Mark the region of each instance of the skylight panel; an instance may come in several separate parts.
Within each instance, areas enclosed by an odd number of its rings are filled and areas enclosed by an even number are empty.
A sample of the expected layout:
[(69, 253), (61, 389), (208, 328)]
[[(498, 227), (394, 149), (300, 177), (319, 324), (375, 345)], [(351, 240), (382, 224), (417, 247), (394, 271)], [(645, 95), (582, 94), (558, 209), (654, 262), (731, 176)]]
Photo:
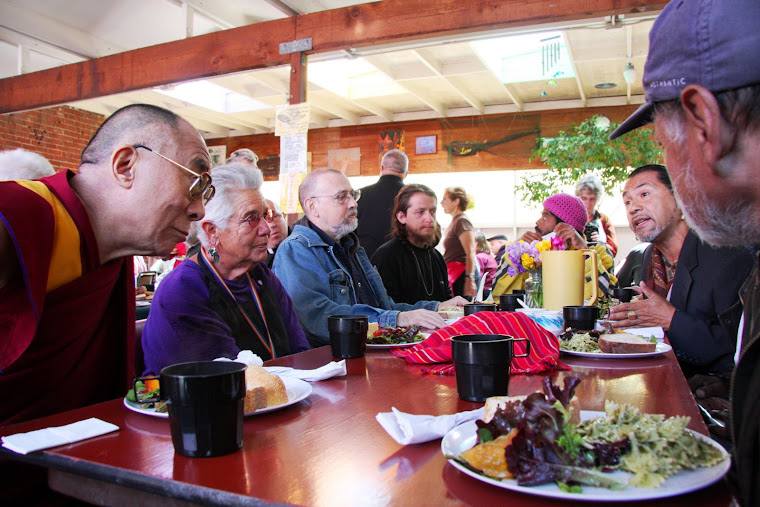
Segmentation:
[(485, 40), (470, 42), (471, 46), (490, 69), (505, 84), (514, 83), (552, 80), (575, 77), (564, 35), (560, 32), (545, 32), (538, 33), (508, 36)]
[(205, 81), (194, 81), (166, 87), (155, 88), (154, 90), (165, 95), (214, 111), (228, 114), (268, 109), (273, 106), (243, 95), (216, 84)]

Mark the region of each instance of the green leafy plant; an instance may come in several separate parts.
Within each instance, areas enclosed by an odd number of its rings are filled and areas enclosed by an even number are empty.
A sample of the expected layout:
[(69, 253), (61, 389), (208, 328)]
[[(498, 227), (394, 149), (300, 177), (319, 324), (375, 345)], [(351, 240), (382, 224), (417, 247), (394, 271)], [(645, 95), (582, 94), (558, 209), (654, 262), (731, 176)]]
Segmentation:
[(661, 163), (663, 152), (654, 140), (651, 129), (637, 129), (620, 138), (610, 141), (607, 136), (619, 125), (608, 121), (606, 117), (595, 115), (579, 125), (573, 125), (567, 132), (562, 131), (554, 138), (538, 138), (539, 146), (533, 153), (533, 160), (540, 159), (550, 170), (524, 178), (517, 188), (525, 200), (540, 203), (563, 188), (574, 184), (579, 178), (588, 173), (595, 173), (600, 179), (607, 193), (614, 194), (616, 189), (626, 180), (631, 168), (646, 164)]

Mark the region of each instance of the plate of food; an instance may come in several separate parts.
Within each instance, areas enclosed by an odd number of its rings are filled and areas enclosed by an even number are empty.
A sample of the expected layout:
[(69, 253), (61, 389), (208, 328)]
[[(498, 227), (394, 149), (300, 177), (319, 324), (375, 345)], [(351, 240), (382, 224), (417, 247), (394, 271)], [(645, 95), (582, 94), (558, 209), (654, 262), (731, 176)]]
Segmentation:
[[(267, 367), (255, 367), (249, 365), (246, 371), (246, 377), (247, 391), (244, 408), (244, 415), (249, 416), (262, 414), (282, 409), (295, 404), (307, 398), (312, 392), (312, 385), (300, 379), (277, 376), (266, 371)], [(168, 418), (168, 412), (164, 403), (138, 403), (129, 392), (123, 401), (124, 406), (131, 411), (154, 417)]]
[(599, 331), (579, 332), (569, 330), (560, 335), (560, 351), (564, 354), (587, 358), (608, 359), (624, 359), (654, 357), (673, 350), (670, 345), (659, 341), (654, 337), (647, 339), (640, 336), (621, 332), (609, 333), (603, 333)]
[[(487, 400), (483, 420), (464, 423), (454, 428), (445, 435), (441, 444), (442, 452), (453, 466), (470, 477), (494, 486), (527, 494), (575, 501), (615, 502), (620, 501), (637, 501), (671, 497), (702, 489), (718, 481), (727, 473), (731, 462), (728, 453), (718, 444), (709, 438), (685, 428), (690, 418), (643, 414), (634, 407), (607, 402), (604, 412), (584, 412), (585, 420), (573, 419), (574, 412), (567, 400), (567, 382), (564, 389), (551, 385), (551, 379), (544, 380), (544, 395), (531, 395), (531, 403), (525, 403), (525, 397), (511, 398), (503, 397), (492, 405)], [(543, 418), (550, 418), (552, 424), (541, 426), (541, 431), (531, 431), (532, 427), (548, 421)], [(572, 414), (568, 420), (564, 417), (568, 409)], [(636, 438), (636, 445), (631, 445), (631, 438)]]
[(420, 327), (414, 326), (399, 328), (388, 328), (376, 327), (377, 323), (371, 323), (376, 325), (369, 327), (366, 347), (369, 349), (384, 349), (406, 347), (410, 347), (420, 343), (430, 336), (430, 333), (422, 332)]

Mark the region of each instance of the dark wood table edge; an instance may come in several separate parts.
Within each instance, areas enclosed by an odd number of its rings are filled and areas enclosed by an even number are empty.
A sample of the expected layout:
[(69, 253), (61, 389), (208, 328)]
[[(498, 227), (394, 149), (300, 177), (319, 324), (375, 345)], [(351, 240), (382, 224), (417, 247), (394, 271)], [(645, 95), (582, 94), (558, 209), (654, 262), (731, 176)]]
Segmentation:
[(0, 457), (30, 464), (57, 471), (127, 488), (131, 488), (161, 497), (182, 500), (196, 504), (219, 506), (237, 505), (254, 506), (287, 505), (279, 503), (270, 502), (256, 498), (177, 481), (144, 475), (115, 467), (70, 458), (43, 451), (34, 452), (24, 455), (13, 452), (0, 447)]

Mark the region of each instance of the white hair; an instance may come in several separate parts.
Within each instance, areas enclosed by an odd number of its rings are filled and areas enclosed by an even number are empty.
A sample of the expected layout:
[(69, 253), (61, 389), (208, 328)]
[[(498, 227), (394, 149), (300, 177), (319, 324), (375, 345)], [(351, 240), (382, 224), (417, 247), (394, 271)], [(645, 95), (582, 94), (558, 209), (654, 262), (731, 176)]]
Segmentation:
[(381, 166), (383, 169), (392, 171), (404, 175), (408, 172), (408, 157), (403, 151), (396, 149), (391, 149), (383, 155), (381, 162)]
[(241, 163), (251, 165), (254, 167), (258, 168), (257, 163), (259, 159), (255, 152), (249, 149), (245, 148), (241, 148), (233, 152), (227, 160), (226, 163), (228, 164), (237, 163)]
[(50, 162), (43, 156), (33, 152), (19, 148), (14, 150), (0, 151), (0, 181), (9, 180), (32, 180), (52, 175), (56, 172)]
[(259, 190), (263, 182), (263, 176), (260, 170), (249, 165), (232, 163), (218, 166), (211, 170), (212, 183), (215, 188), (214, 197), (205, 205), (205, 215), (202, 220), (193, 223), (193, 227), (198, 238), (204, 247), (209, 247), (209, 239), (202, 227), (203, 223), (210, 222), (220, 229), (225, 230), (227, 222), (234, 212), (231, 202), (235, 193), (244, 190)]
[(595, 194), (597, 198), (601, 199), (604, 195), (604, 189), (601, 182), (597, 176), (593, 174), (587, 174), (579, 179), (576, 185), (575, 191), (575, 195), (578, 196), (585, 190), (589, 191)]

